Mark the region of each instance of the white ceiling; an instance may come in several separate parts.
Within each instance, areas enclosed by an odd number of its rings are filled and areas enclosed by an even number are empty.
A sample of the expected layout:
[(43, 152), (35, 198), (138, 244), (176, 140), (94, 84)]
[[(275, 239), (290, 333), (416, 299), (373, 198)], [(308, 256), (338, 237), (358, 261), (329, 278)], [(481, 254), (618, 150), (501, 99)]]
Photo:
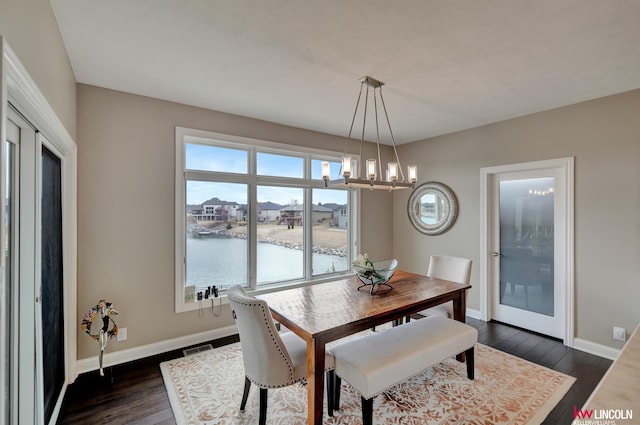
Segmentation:
[(94, 85), (342, 136), (348, 134), (361, 76), (369, 75), (386, 83), (383, 93), (397, 144), (405, 143), (625, 91), (640, 88), (640, 0), (205, 0), (50, 0), (78, 83)]

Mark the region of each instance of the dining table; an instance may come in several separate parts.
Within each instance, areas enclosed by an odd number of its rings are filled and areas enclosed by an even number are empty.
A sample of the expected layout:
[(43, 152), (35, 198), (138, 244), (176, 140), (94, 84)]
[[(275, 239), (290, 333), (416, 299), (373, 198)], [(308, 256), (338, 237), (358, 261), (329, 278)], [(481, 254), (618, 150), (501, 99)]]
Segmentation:
[[(307, 353), (308, 425), (322, 424), (323, 418), (323, 410), (325, 351), (327, 344), (347, 336), (390, 322), (399, 321), (415, 313), (446, 302), (453, 301), (454, 320), (465, 322), (466, 302), (466, 292), (472, 286), (400, 270), (396, 270), (389, 282), (390, 288), (383, 286), (377, 287), (371, 292), (369, 287), (358, 288), (363, 284), (355, 275), (338, 278), (324, 282), (255, 296), (266, 301), (270, 308), (273, 318), (282, 325), (306, 341)], [(465, 361), (462, 353), (457, 358), (461, 361)]]

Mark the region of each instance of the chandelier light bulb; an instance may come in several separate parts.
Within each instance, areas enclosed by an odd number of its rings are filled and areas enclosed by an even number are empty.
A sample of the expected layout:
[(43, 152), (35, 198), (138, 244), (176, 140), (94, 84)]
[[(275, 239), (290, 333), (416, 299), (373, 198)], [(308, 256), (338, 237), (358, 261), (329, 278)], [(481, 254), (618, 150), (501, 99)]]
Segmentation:
[(408, 177), (409, 183), (415, 184), (417, 181), (417, 166), (415, 165), (409, 165), (408, 168)]
[(322, 164), (322, 174), (323, 180), (328, 180), (330, 177), (330, 165), (328, 161), (323, 161)]
[(346, 180), (347, 179), (352, 176), (352, 158), (349, 156), (343, 156), (342, 161), (342, 168), (343, 176)]
[(388, 165), (388, 176), (387, 180), (393, 182), (397, 181), (398, 177), (398, 164), (395, 162), (389, 162)]
[(366, 161), (367, 167), (367, 174), (369, 179), (371, 180), (375, 180), (376, 178), (376, 160), (374, 159), (369, 159)]

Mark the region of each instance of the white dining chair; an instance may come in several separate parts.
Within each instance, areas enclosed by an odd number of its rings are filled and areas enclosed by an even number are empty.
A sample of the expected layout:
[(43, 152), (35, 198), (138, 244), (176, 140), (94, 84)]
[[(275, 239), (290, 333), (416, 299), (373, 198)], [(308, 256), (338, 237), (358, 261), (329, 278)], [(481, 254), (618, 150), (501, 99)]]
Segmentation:
[[(307, 374), (306, 355), (306, 342), (292, 332), (278, 333), (266, 301), (248, 296), (240, 285), (235, 285), (228, 290), (227, 295), (238, 329), (245, 372), (245, 384), (240, 409), (244, 411), (252, 382), (260, 388), (259, 424), (264, 425), (266, 421), (267, 405), (267, 390), (289, 386), (306, 379)], [(333, 399), (334, 373), (334, 357), (330, 352), (326, 352), (325, 365), (325, 370), (327, 377), (327, 395), (329, 416), (333, 416)]]
[[(471, 269), (472, 265), (472, 260), (460, 257), (439, 255), (431, 255), (427, 272), (427, 276), (430, 277), (452, 281), (457, 283), (468, 284), (470, 280)], [(451, 301), (419, 312), (420, 315), (427, 316), (440, 316), (453, 318), (453, 302)]]

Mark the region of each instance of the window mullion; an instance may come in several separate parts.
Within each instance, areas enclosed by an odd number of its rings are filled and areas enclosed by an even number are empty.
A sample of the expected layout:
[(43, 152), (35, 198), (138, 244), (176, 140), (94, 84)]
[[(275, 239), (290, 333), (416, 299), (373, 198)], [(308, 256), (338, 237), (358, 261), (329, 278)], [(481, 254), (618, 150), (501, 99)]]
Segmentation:
[(304, 273), (306, 279), (311, 279), (312, 275), (312, 224), (312, 197), (310, 188), (306, 188), (304, 192), (304, 235), (303, 239), (304, 251)]
[(256, 179), (252, 176), (243, 174), (221, 173), (203, 171), (186, 170), (184, 173), (185, 180), (204, 181), (230, 182), (233, 183), (248, 183)]
[(249, 216), (247, 221), (248, 231), (248, 237), (249, 243), (247, 249), (249, 250), (248, 255), (249, 262), (247, 270), (248, 272), (248, 281), (250, 288), (255, 289), (257, 286), (257, 208), (257, 183), (255, 181), (248, 185), (248, 210), (249, 208), (248, 214)]

